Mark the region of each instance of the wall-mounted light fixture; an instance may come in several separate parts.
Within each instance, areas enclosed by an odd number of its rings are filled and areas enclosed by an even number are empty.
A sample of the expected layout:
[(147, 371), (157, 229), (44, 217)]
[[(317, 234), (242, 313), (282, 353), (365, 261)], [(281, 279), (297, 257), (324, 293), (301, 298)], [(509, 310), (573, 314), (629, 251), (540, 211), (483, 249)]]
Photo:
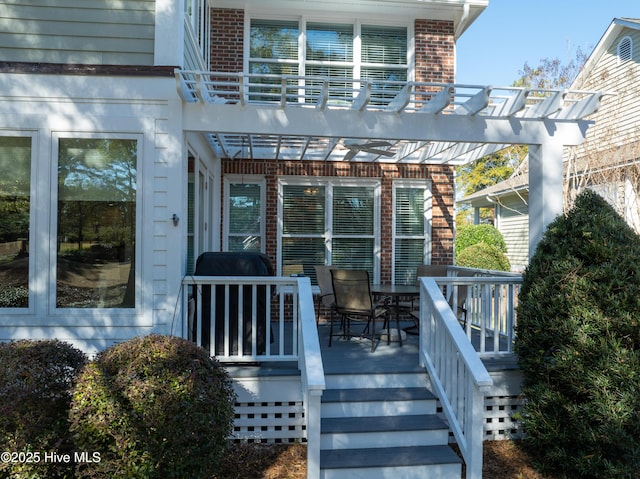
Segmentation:
[(174, 213), (171, 218), (172, 221), (174, 226), (177, 227), (179, 223), (179, 217)]

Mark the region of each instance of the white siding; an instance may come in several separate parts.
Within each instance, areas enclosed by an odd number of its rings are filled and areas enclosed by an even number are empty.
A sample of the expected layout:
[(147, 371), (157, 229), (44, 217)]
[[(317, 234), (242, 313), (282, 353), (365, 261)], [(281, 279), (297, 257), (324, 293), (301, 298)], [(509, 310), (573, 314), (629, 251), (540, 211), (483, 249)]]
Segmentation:
[(499, 209), (498, 228), (502, 234), (507, 245), (507, 256), (510, 262), (512, 270), (519, 271), (523, 269), (528, 264), (529, 248), (528, 226), (529, 218), (527, 205), (518, 197), (514, 197), (501, 199), (502, 204)]
[[(584, 149), (579, 150), (579, 155), (592, 154), (594, 150), (600, 151), (617, 148), (622, 144), (627, 143), (640, 137), (640, 131), (637, 127), (637, 122), (640, 117), (640, 104), (637, 100), (640, 89), (640, 31), (624, 29), (612, 42), (582, 85), (573, 85), (577, 88), (609, 91), (616, 94), (604, 98), (600, 108), (591, 118), (595, 120), (595, 125), (589, 129)], [(633, 40), (633, 58), (625, 62), (618, 62), (617, 49), (620, 38), (629, 37)]]
[(5, 0), (0, 6), (0, 60), (6, 62), (33, 62), (117, 65), (154, 65), (154, 34), (155, 0)]

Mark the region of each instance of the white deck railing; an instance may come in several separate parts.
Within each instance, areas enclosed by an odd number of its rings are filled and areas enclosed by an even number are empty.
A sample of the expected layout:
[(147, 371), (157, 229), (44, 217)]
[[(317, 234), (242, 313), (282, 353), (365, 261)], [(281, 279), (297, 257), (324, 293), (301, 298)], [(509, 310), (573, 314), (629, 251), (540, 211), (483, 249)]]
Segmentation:
[[(318, 338), (312, 290), (309, 278), (255, 277), (226, 277), (190, 276), (183, 280), (183, 309), (187, 314), (183, 324), (183, 337), (191, 339), (199, 345), (209, 348), (210, 354), (222, 362), (243, 362), (296, 361), (301, 374), (303, 404), (307, 435), (307, 475), (308, 479), (320, 477), (320, 443), (321, 395), (325, 388), (324, 371)], [(214, 326), (219, 320), (219, 327)]]
[(482, 456), (484, 409), (484, 397), (493, 383), (485, 367), (461, 327), (448, 302), (434, 278), (420, 278), (420, 363), (427, 369), (432, 385), (438, 397), (466, 464), (466, 479), (480, 479), (482, 475)]
[(518, 296), (522, 282), (522, 275), (517, 274), (453, 267), (449, 267), (447, 278), (434, 278), (444, 293), (448, 302), (453, 308), (460, 323), (464, 325), (467, 336), (480, 356), (489, 355), (512, 354), (514, 345), (517, 320), (516, 310), (518, 303)]

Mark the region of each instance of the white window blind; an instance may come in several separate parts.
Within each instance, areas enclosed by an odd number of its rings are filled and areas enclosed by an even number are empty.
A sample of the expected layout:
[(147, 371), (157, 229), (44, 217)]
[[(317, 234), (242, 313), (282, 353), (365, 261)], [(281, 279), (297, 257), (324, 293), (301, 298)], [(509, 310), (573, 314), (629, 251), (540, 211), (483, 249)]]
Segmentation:
[[(358, 26), (351, 24), (327, 23), (308, 21), (299, 23), (294, 21), (251, 19), (251, 26), (249, 56), (249, 69), (250, 73), (289, 75), (297, 75), (303, 72), (305, 76), (338, 79), (332, 86), (342, 88), (345, 99), (354, 95), (354, 83), (346, 80), (361, 78), (370, 80), (406, 82), (408, 69), (408, 36), (406, 27), (367, 25)], [(387, 98), (394, 95), (402, 85), (386, 85), (373, 94), (373, 102), (382, 97)], [(298, 53), (299, 43), (302, 39), (307, 40), (300, 59)], [(307, 80), (307, 86), (314, 86), (312, 81)]]
[(364, 186), (335, 184), (329, 181), (313, 185), (287, 184), (282, 185), (282, 215), (281, 258), (283, 271), (293, 271), (297, 265), (315, 283), (314, 265), (330, 264), (341, 267), (367, 270), (373, 278), (376, 258), (375, 247), (378, 238), (375, 230), (376, 188), (373, 184)]
[(426, 191), (424, 187), (397, 187), (395, 193), (394, 228), (395, 232), (394, 245), (394, 268), (396, 284), (410, 284), (416, 281), (416, 269), (419, 264), (423, 264), (425, 259), (425, 243), (428, 239), (425, 227), (425, 215)]

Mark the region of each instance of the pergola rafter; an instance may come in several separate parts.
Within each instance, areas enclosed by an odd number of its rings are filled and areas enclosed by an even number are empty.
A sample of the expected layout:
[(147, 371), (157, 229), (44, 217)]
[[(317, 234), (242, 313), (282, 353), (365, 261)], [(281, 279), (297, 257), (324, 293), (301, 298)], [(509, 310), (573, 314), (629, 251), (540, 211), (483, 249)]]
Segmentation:
[(390, 82), (371, 80), (184, 71), (178, 69), (176, 76), (178, 93), (183, 101), (183, 118), (186, 131), (204, 134), (217, 157), (279, 160), (348, 161), (460, 165), (516, 144), (530, 145), (530, 210), (535, 213), (530, 220), (530, 248), (534, 248), (546, 225), (562, 212), (562, 148), (582, 144), (590, 123), (586, 118), (596, 111), (605, 92), (595, 91), (577, 91), (412, 82)]

